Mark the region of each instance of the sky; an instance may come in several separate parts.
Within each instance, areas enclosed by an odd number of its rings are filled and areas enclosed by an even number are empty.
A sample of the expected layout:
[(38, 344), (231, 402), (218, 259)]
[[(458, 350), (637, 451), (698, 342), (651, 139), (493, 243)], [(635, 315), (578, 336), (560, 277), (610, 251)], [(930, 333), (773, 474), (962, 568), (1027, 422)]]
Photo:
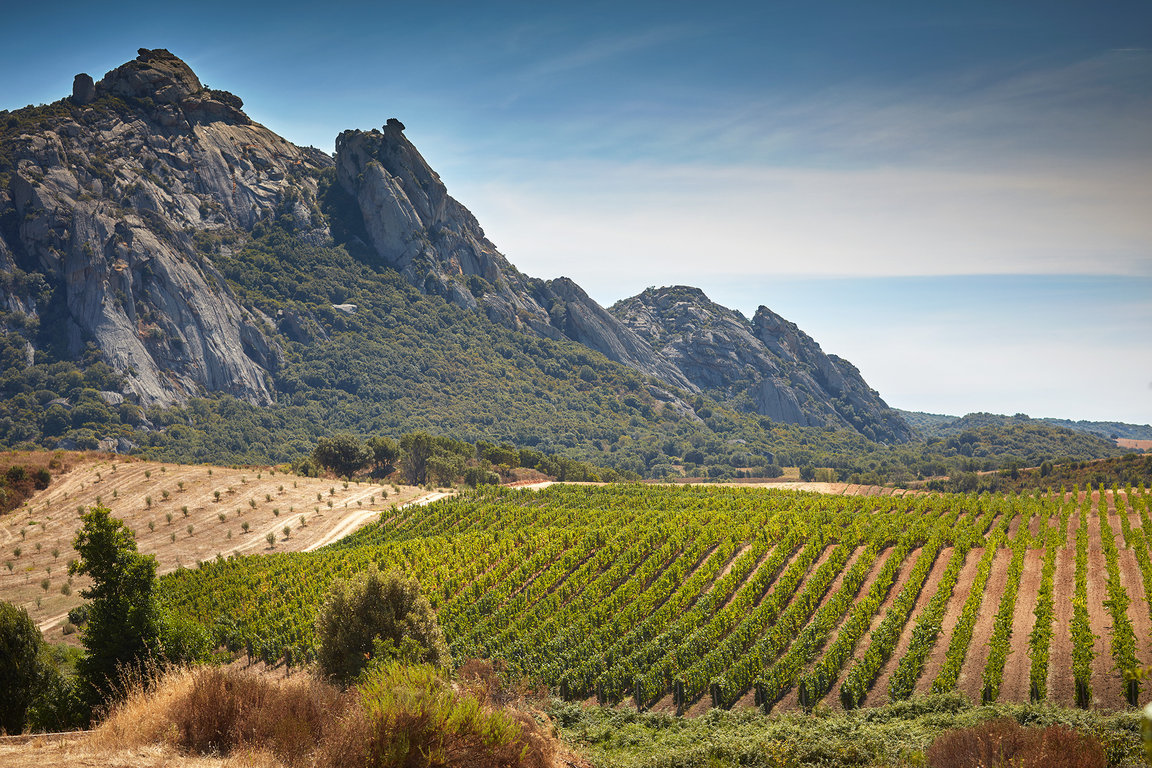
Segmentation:
[(964, 2), (601, 2), (247, 3), (238, 1), (166, 6), (152, 2), (22, 4), (4, 9), (6, 40), (0, 51), (0, 109), (50, 102), (68, 94), (78, 71), (98, 77), (146, 48), (167, 48), (190, 64), (205, 84), (241, 95), (248, 115), (296, 143), (331, 151), (341, 129), (379, 127), (392, 116), (516, 267), (538, 277), (570, 276), (605, 306), (654, 285), (690, 284), (750, 317), (761, 303), (796, 323), (828, 351), (851, 361), (891, 406), (956, 415), (977, 411), (1152, 424), (1152, 3), (1133, 1)]

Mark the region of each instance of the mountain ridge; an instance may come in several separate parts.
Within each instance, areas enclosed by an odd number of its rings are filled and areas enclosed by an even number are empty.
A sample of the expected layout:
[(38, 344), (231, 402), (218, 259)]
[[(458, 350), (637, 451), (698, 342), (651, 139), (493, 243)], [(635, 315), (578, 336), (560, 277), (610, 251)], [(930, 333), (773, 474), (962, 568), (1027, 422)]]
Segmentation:
[[(410, 285), (508, 329), (555, 341), (572, 340), (650, 378), (653, 403), (700, 425), (705, 419), (689, 401), (705, 392), (734, 411), (785, 423), (848, 430), (881, 442), (905, 442), (911, 433), (846, 361), (823, 353), (811, 338), (765, 308), (745, 334), (693, 338), (690, 356), (685, 346), (655, 349), (659, 335), (630, 316), (603, 308), (569, 278), (543, 280), (524, 275), (488, 241), (475, 217), (455, 199), (405, 135), (403, 124), (392, 118), (379, 129), (343, 131), (334, 156), (295, 145), (247, 117), (239, 96), (204, 87), (189, 66), (165, 49), (141, 49), (138, 57), (97, 80), (78, 74), (71, 97), (42, 108), (0, 114), (0, 292), (6, 327), (40, 325), (40, 335), (28, 332), (23, 353), (28, 364), (55, 348), (59, 359), (102, 359), (123, 382), (106, 386), (142, 408), (176, 406), (205, 395), (223, 392), (260, 408), (286, 398), (284, 374), (296, 344), (323, 345), (357, 307), (337, 285), (325, 296), (278, 290), (256, 305), (239, 288), (237, 265), (221, 268), (274, 226), (302, 248), (342, 247), (374, 269), (395, 269)], [(731, 351), (722, 346), (752, 341), (752, 374), (724, 362)], [(737, 325), (736, 314), (705, 299), (699, 301)], [(709, 376), (702, 374), (705, 356), (719, 361)], [(683, 325), (684, 317), (660, 321)]]

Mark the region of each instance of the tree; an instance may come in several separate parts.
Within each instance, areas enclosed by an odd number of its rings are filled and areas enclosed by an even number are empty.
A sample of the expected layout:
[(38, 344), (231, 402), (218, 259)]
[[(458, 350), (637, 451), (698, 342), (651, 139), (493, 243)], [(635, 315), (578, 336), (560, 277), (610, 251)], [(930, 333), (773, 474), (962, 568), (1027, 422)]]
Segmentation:
[(401, 466), (408, 483), (419, 486), (427, 481), (427, 463), (433, 452), (434, 445), (433, 438), (427, 432), (416, 432), (402, 436), (400, 446), (402, 454)]
[(368, 439), (367, 446), (371, 453), (376, 475), (386, 476), (391, 473), (400, 455), (400, 448), (396, 441), (390, 438), (377, 436)]
[(381, 574), (374, 564), (353, 579), (336, 581), (330, 589), (316, 618), (317, 658), (321, 671), (330, 678), (345, 684), (353, 680), (371, 661), (395, 659), (444, 667), (450, 663), (449, 651), (433, 610), (414, 579), (407, 579), (395, 572)]
[(339, 476), (350, 477), (365, 466), (372, 458), (372, 453), (362, 441), (353, 435), (342, 433), (329, 438), (321, 438), (312, 454), (313, 460), (318, 464), (333, 471)]
[(91, 601), (88, 622), (83, 638), (86, 654), (78, 666), (78, 672), (85, 685), (85, 694), (93, 705), (106, 700), (115, 689), (123, 673), (138, 669), (150, 659), (159, 660), (161, 656), (160, 623), (154, 588), (157, 564), (154, 556), (139, 554), (133, 534), (122, 521), (111, 517), (109, 508), (95, 506), (82, 516), (82, 524), (72, 544), (80, 558), (69, 565), (69, 573), (90, 575), (93, 584), (80, 595)]
[(33, 702), (43, 674), (43, 666), (40, 660), (43, 641), (40, 631), (25, 609), (0, 600), (0, 727), (9, 734), (18, 734), (23, 730), (29, 705)]

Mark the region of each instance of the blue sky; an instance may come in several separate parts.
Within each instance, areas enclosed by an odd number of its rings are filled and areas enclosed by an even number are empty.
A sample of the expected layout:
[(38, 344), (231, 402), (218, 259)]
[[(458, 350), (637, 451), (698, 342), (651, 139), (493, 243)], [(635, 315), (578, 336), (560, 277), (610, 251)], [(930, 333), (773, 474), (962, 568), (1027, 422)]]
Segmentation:
[(330, 150), (340, 129), (377, 127), (393, 116), (504, 253), (525, 272), (542, 277), (572, 276), (605, 305), (655, 284), (690, 283), (749, 315), (764, 303), (807, 330), (823, 347), (852, 361), (892, 406), (957, 414), (976, 410), (1152, 424), (1152, 6), (1145, 2), (1048, 2), (893, 2), (373, 3), (208, 3), (160, 8), (154, 3), (61, 3), (5, 8), (6, 39), (0, 54), (0, 109), (51, 101), (68, 93), (75, 72), (100, 76), (146, 47), (166, 47), (190, 63), (206, 84), (240, 94), (250, 115), (295, 142)]

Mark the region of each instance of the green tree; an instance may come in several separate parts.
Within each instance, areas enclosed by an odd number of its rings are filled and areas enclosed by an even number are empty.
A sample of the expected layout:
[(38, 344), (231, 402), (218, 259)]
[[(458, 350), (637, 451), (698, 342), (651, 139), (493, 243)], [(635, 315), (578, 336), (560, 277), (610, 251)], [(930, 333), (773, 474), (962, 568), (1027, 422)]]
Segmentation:
[(34, 699), (43, 675), (40, 658), (43, 642), (40, 631), (25, 609), (0, 600), (0, 727), (9, 734), (19, 734), (24, 728), (28, 708)]
[(93, 584), (80, 594), (91, 601), (88, 622), (83, 638), (86, 654), (78, 666), (78, 673), (85, 686), (85, 695), (94, 704), (107, 700), (124, 672), (139, 668), (150, 659), (160, 660), (160, 619), (155, 597), (156, 559), (139, 553), (131, 531), (122, 521), (111, 517), (109, 508), (95, 506), (82, 516), (82, 525), (72, 543), (80, 558), (69, 565), (69, 573), (89, 575)]
[(336, 581), (329, 591), (316, 619), (317, 659), (321, 670), (326, 676), (345, 684), (357, 677), (370, 662), (395, 659), (444, 667), (450, 663), (450, 655), (435, 613), (415, 580), (407, 579), (395, 572), (381, 574), (373, 564), (353, 579)]
[(416, 432), (403, 435), (399, 444), (402, 452), (401, 467), (405, 477), (410, 484), (419, 485), (424, 484), (427, 479), (427, 463), (433, 454), (434, 445), (433, 438), (427, 432)]
[(400, 455), (400, 447), (395, 440), (387, 437), (376, 436), (371, 438), (367, 441), (367, 446), (372, 455), (372, 460), (376, 474), (386, 476), (392, 472)]
[(340, 476), (349, 477), (365, 467), (373, 457), (372, 451), (358, 438), (345, 432), (329, 438), (321, 438), (312, 454), (313, 460), (318, 464), (333, 471)]
[(452, 485), (464, 470), (465, 460), (458, 454), (445, 452), (436, 454), (429, 458), (426, 465), (428, 477), (437, 485), (445, 486)]

